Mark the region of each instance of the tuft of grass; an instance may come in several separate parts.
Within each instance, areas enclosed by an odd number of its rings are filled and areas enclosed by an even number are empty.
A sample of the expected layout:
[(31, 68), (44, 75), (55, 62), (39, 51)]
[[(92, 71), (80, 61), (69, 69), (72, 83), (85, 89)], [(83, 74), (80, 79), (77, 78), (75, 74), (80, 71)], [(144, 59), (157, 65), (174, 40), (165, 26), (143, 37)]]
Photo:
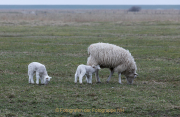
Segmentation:
[(13, 94), (11, 94), (7, 97), (10, 98), (15, 98), (15, 95)]
[(6, 117), (17, 117), (16, 114), (12, 113), (8, 113), (10, 114), (5, 114)]

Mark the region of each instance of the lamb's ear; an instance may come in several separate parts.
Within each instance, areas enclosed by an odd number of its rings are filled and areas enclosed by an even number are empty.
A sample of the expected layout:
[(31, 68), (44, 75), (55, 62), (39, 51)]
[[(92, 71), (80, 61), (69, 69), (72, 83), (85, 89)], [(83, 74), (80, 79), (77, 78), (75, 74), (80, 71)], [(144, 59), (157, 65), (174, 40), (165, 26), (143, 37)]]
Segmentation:
[(53, 77), (48, 77), (51, 79)]

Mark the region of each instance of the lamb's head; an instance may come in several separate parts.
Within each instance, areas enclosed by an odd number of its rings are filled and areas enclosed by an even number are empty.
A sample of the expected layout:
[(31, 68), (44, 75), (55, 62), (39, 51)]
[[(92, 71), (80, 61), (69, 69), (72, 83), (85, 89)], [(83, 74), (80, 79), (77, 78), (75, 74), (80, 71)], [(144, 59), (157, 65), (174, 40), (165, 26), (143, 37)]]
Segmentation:
[(52, 77), (46, 76), (44, 80), (45, 81), (44, 84), (47, 85)]
[(126, 78), (128, 83), (131, 84), (132, 84), (134, 80), (138, 75), (136, 72), (129, 72), (127, 73), (126, 74)]
[(97, 70), (101, 69), (99, 65), (94, 66), (96, 65), (92, 65), (93, 68)]

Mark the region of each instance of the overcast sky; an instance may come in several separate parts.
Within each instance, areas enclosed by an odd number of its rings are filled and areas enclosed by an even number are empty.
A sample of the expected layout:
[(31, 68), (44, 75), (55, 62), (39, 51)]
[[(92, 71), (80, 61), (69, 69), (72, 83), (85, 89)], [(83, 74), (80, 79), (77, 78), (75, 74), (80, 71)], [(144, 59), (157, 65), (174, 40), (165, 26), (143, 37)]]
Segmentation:
[(180, 5), (180, 0), (0, 0), (0, 5)]

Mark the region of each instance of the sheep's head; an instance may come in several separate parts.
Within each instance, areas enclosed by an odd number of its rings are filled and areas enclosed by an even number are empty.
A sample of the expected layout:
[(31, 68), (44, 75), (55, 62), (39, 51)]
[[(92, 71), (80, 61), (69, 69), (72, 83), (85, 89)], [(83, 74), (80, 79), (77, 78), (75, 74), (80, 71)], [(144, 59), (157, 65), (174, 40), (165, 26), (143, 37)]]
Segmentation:
[(137, 73), (128, 73), (130, 74), (126, 74), (126, 78), (128, 83), (131, 84), (132, 84), (134, 80), (138, 75)]
[(47, 85), (52, 77), (46, 76), (45, 79), (45, 85)]

